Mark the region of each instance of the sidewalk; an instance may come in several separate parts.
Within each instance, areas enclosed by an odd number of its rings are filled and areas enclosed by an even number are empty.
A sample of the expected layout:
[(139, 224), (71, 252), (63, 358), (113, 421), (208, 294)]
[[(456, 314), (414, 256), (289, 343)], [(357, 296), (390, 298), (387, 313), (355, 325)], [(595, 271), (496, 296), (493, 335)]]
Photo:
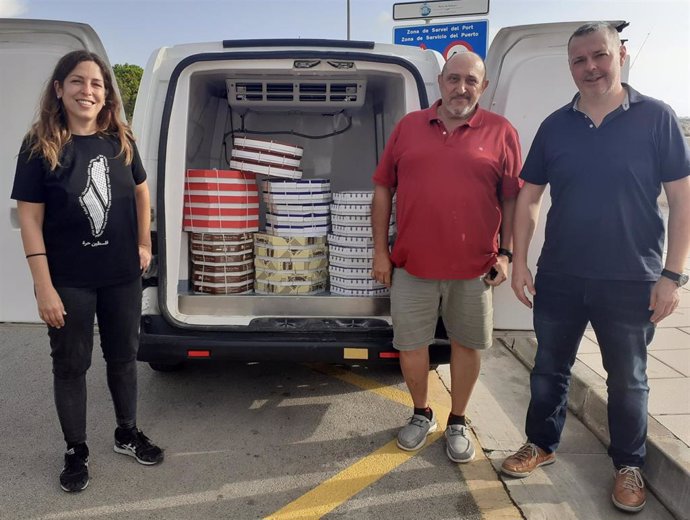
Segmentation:
[[(648, 485), (665, 505), (680, 519), (690, 519), (690, 287), (686, 286), (681, 289), (681, 301), (676, 311), (660, 323), (649, 349), (647, 374), (650, 388), (648, 411), (650, 415), (647, 448), (647, 459), (643, 472)], [(592, 330), (588, 329), (581, 343), (573, 373), (569, 397), (569, 406), (572, 412), (589, 427), (600, 440), (607, 445), (609, 438), (607, 423), (605, 373), (603, 368), (596, 338)], [(528, 367), (532, 368), (536, 345), (533, 333), (506, 331), (497, 335), (497, 339), (509, 349)], [(690, 274), (690, 256), (686, 261), (685, 273)]]
[[(647, 504), (642, 512), (632, 515), (617, 510), (611, 502), (611, 492), (614, 480), (614, 470), (605, 445), (585, 422), (569, 410), (555, 464), (539, 468), (530, 477), (522, 479), (504, 476), (500, 472), (501, 462), (524, 443), (524, 420), (530, 397), (528, 369), (507, 349), (502, 347), (499, 339), (489, 351), (483, 352), (481, 373), (466, 412), (472, 423), (472, 429), (477, 438), (477, 446), (490, 461), (513, 502), (520, 511), (520, 516), (496, 507), (483, 507), (481, 519), (489, 520), (675, 520), (687, 518), (687, 514), (673, 516), (654, 493), (648, 493)], [(474, 484), (483, 491), (485, 505), (497, 493), (491, 489), (491, 479)], [(436, 371), (450, 389), (450, 365), (442, 365)], [(468, 475), (472, 464), (458, 466), (463, 475)], [(571, 390), (571, 398), (576, 396)]]

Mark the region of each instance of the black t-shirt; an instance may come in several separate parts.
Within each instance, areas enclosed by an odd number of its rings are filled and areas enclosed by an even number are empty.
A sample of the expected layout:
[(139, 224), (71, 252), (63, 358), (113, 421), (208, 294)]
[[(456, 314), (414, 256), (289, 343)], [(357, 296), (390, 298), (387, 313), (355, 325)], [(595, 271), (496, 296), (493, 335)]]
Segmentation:
[(20, 201), (45, 204), (43, 235), (53, 285), (57, 287), (84, 287), (93, 288), (129, 282), (140, 276), (135, 186), (145, 181), (146, 174), (135, 146), (132, 164), (126, 166), (123, 155), (119, 157), (120, 145), (118, 139), (107, 135), (96, 134), (88, 136), (73, 135), (70, 142), (64, 147), (59, 167), (51, 172), (48, 163), (39, 155), (30, 156), (29, 142), (25, 139), (19, 154), (11, 198)]

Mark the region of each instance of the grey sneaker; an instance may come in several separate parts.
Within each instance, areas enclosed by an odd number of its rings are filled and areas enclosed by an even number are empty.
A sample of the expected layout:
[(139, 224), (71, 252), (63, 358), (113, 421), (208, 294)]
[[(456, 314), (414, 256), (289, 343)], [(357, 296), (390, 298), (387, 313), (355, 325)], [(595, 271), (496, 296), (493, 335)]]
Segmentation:
[(437, 430), (437, 423), (435, 415), (432, 410), (432, 417), (429, 421), (424, 415), (414, 414), (410, 419), (407, 425), (400, 429), (397, 438), (397, 446), (401, 449), (407, 451), (414, 451), (419, 449), (425, 444), (427, 435)]
[(452, 424), (447, 427), (445, 431), (446, 443), (446, 451), (447, 455), (451, 461), (459, 463), (467, 463), (474, 459), (475, 455), (475, 449), (472, 443), (467, 426), (456, 424)]

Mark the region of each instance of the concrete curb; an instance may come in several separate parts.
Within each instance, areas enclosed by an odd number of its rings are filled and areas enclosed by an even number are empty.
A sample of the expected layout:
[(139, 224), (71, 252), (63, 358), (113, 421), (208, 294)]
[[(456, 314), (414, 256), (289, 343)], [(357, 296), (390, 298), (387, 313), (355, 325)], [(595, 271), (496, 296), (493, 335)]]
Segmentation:
[[(680, 520), (690, 520), (690, 448), (677, 438), (654, 418), (649, 416), (646, 463), (643, 472), (647, 485), (676, 518)], [(577, 359), (572, 370), (568, 404), (570, 409), (606, 446), (609, 442), (609, 436), (607, 416), (607, 393), (604, 379)], [(537, 344), (536, 339), (531, 335), (516, 335), (512, 333), (504, 336), (497, 335), (496, 339), (515, 355), (529, 369), (533, 368)]]

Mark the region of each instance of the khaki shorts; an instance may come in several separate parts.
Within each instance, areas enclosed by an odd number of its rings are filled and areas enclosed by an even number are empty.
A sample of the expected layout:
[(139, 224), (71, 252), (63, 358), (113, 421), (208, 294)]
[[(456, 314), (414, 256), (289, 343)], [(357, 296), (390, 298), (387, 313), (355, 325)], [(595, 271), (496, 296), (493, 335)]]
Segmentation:
[(486, 349), (492, 345), (493, 313), (491, 287), (484, 283), (481, 277), (468, 280), (435, 280), (419, 278), (411, 275), (401, 268), (394, 268), (390, 297), (394, 336), (393, 346), (400, 351), (414, 350), (431, 344), (434, 339), (438, 317), (441, 316), (449, 337), (464, 347), (480, 350)]

